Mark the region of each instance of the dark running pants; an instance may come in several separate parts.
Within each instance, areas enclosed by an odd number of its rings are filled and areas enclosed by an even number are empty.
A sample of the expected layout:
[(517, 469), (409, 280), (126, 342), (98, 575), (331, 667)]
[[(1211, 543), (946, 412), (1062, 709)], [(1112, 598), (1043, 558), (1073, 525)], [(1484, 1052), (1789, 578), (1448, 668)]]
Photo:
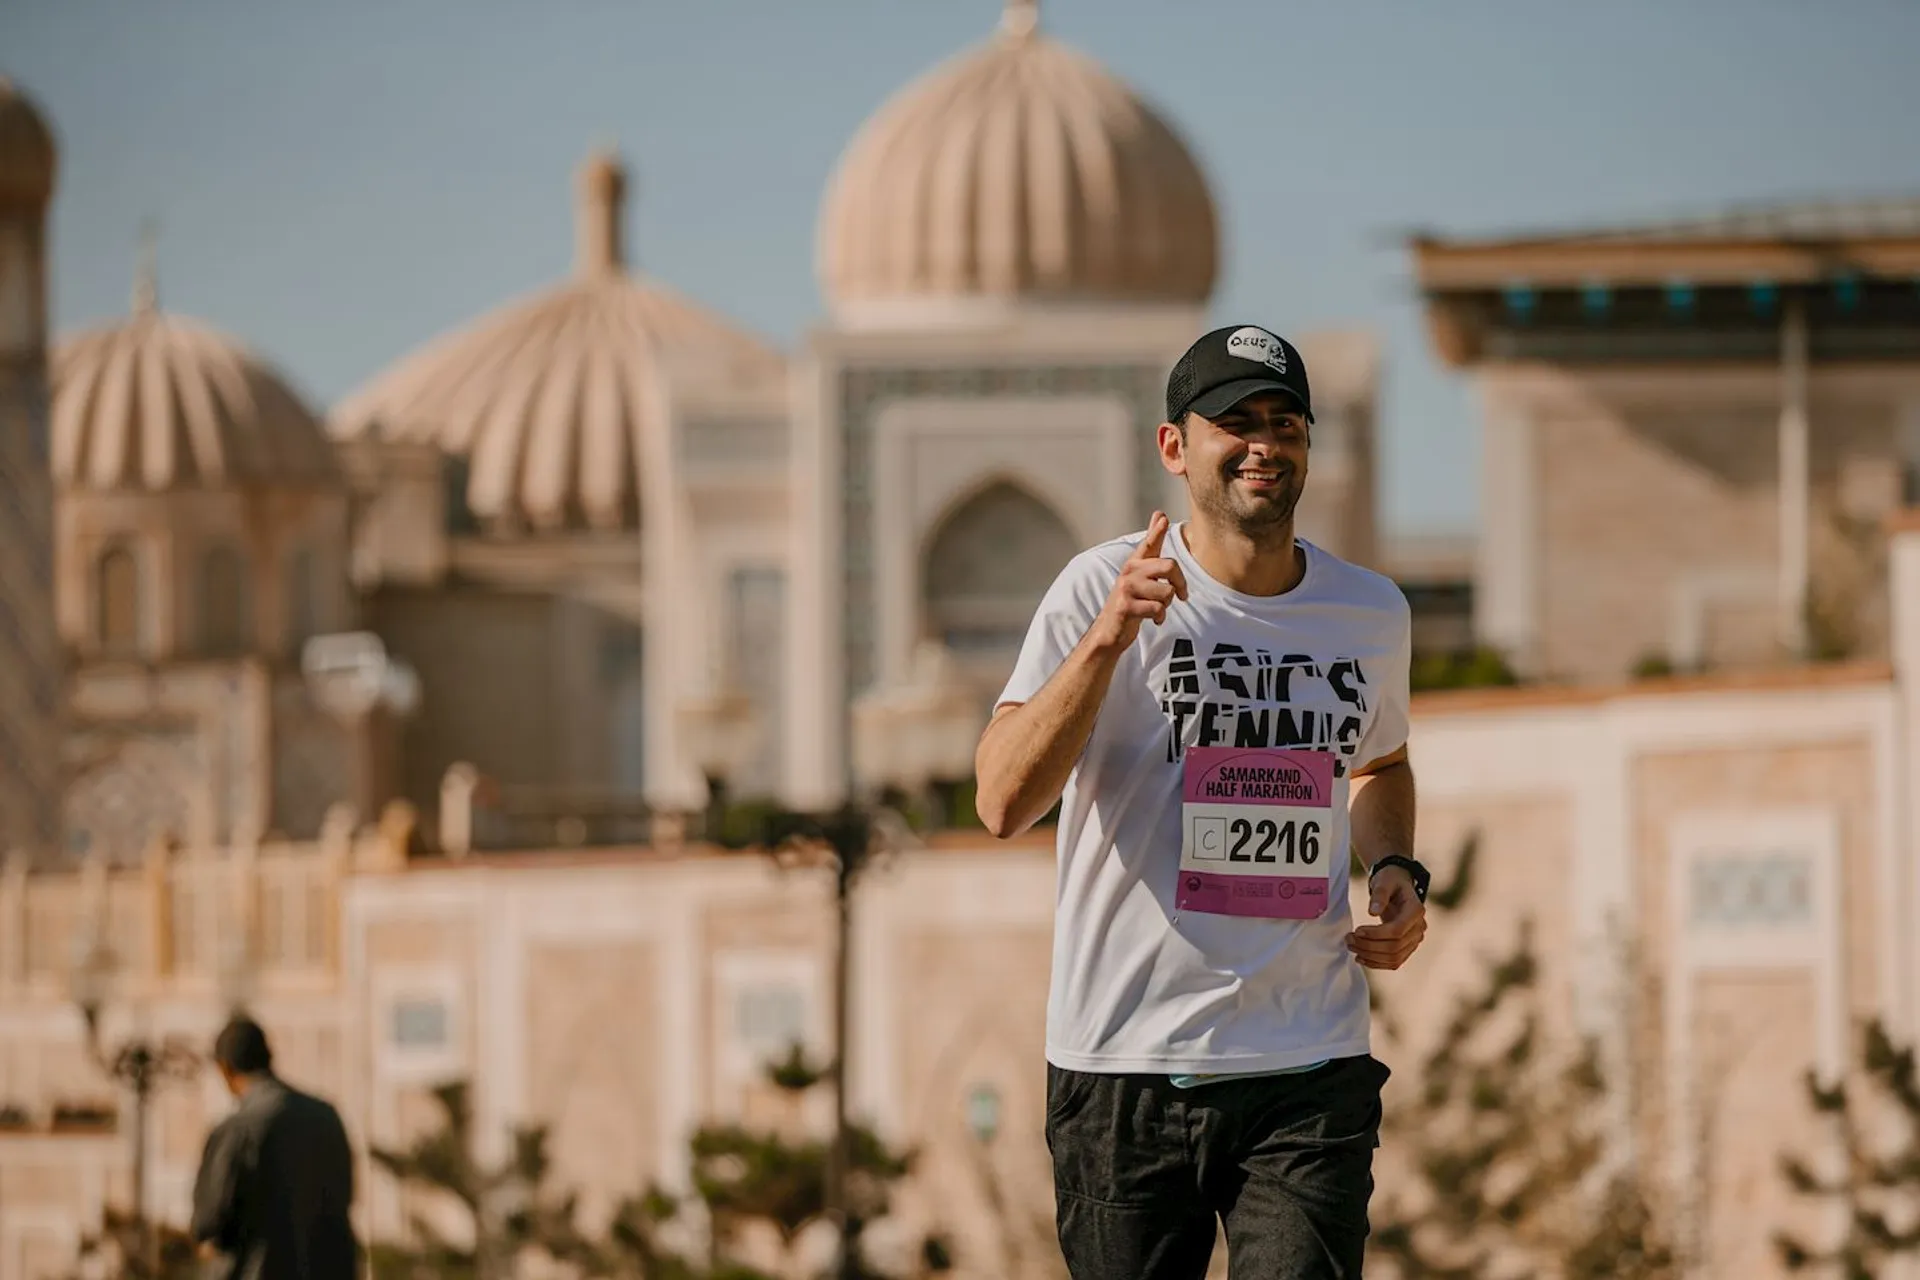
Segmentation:
[(1381, 1091), (1390, 1071), (1370, 1054), (1336, 1060), (1309, 1072), (1177, 1088), (1164, 1075), (1092, 1074), (1048, 1066), (1046, 1134), (1054, 1171), (1058, 1236), (1073, 1280), (1202, 1280), (1210, 1264), (1218, 1222), (1223, 1224), (1233, 1280), (1349, 1280), (1361, 1276), (1381, 1112)]

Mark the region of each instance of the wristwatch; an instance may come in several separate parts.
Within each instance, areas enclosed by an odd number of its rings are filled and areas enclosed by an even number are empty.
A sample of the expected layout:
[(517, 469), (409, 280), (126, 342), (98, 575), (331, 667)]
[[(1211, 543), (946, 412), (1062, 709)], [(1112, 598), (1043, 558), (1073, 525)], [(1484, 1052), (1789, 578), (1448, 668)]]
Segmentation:
[(1384, 867), (1398, 866), (1407, 870), (1413, 881), (1413, 885), (1416, 896), (1422, 903), (1426, 902), (1431, 877), (1428, 869), (1415, 859), (1397, 854), (1392, 854), (1380, 858), (1369, 870), (1369, 884), (1376, 873)]

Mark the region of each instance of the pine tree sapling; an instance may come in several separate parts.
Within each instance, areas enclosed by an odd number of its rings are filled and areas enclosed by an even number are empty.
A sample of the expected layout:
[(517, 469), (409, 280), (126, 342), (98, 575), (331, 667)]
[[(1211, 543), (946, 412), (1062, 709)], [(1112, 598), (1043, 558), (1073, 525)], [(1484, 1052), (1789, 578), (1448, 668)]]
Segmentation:
[[(563, 1264), (583, 1280), (780, 1280), (791, 1273), (791, 1251), (810, 1226), (825, 1221), (828, 1144), (821, 1138), (764, 1133), (733, 1123), (704, 1125), (689, 1138), (693, 1188), (700, 1212), (654, 1185), (616, 1205), (603, 1235), (590, 1239), (578, 1228), (575, 1196), (550, 1191), (545, 1128), (516, 1129), (510, 1156), (497, 1166), (486, 1167), (473, 1157), (473, 1117), (468, 1086), (456, 1080), (434, 1089), (442, 1123), (403, 1149), (372, 1148), (373, 1160), (405, 1185), (443, 1195), (462, 1207), (471, 1232), (448, 1235), (416, 1213), (409, 1242), (378, 1241), (369, 1251), (375, 1280), (494, 1280), (513, 1275), (520, 1256), (532, 1250)], [(894, 1186), (912, 1171), (912, 1154), (894, 1151), (872, 1130), (856, 1125), (849, 1130), (849, 1209), (857, 1234), (890, 1213)], [(784, 1059), (766, 1066), (766, 1079), (796, 1099), (826, 1080), (826, 1072), (795, 1047)], [(743, 1233), (755, 1224), (771, 1229), (780, 1247), (779, 1278), (739, 1257)], [(952, 1266), (945, 1240), (929, 1236), (908, 1272), (913, 1278), (936, 1274)], [(696, 1215), (709, 1236), (707, 1256), (696, 1261), (667, 1242)], [(854, 1255), (854, 1275), (872, 1280), (906, 1280), (877, 1267), (861, 1249)]]
[[(1449, 1017), (1412, 1072), (1416, 1094), (1387, 1112), (1382, 1142), (1406, 1163), (1408, 1185), (1391, 1189), (1375, 1212), (1370, 1255), (1404, 1280), (1487, 1280), (1539, 1276), (1663, 1280), (1680, 1272), (1654, 1208), (1655, 1198), (1633, 1173), (1610, 1170), (1605, 1122), (1608, 1088), (1595, 1045), (1549, 1034), (1531, 923), (1523, 920), (1510, 950), (1487, 959), (1477, 984), (1458, 994)], [(1480, 844), (1476, 833), (1463, 842), (1447, 884), (1436, 885), (1426, 900), (1431, 912), (1457, 912), (1471, 896)], [(1398, 1039), (1397, 1030), (1383, 1009), (1383, 1030)]]
[(1651, 1198), (1630, 1174), (1609, 1175), (1604, 1121), (1607, 1087), (1593, 1046), (1553, 1051), (1544, 1032), (1531, 930), (1524, 922), (1512, 951), (1489, 962), (1480, 986), (1461, 995), (1451, 1017), (1417, 1073), (1421, 1091), (1389, 1125), (1388, 1140), (1408, 1152), (1418, 1194), (1411, 1204), (1396, 1196), (1378, 1213), (1373, 1250), (1409, 1280), (1488, 1280), (1536, 1276), (1657, 1278), (1678, 1275), (1675, 1259), (1655, 1221)]
[[(707, 1125), (695, 1132), (690, 1143), (694, 1189), (704, 1207), (713, 1238), (716, 1268), (734, 1266), (742, 1280), (757, 1274), (733, 1261), (743, 1232), (755, 1223), (772, 1229), (785, 1257), (812, 1226), (827, 1220), (828, 1141), (822, 1137), (794, 1137), (729, 1123)], [(855, 1124), (848, 1129), (848, 1212), (855, 1240), (892, 1210), (893, 1187), (912, 1172), (913, 1155), (893, 1150), (871, 1129)], [(766, 1067), (766, 1079), (795, 1099), (827, 1080), (828, 1070), (810, 1062), (797, 1044), (785, 1058)], [(859, 1248), (852, 1263), (856, 1275), (890, 1280)], [(927, 1258), (943, 1256), (941, 1244), (923, 1245), (923, 1269)], [(715, 1270), (715, 1279), (731, 1273)]]
[(468, 1082), (450, 1081), (432, 1090), (441, 1113), (441, 1124), (403, 1149), (371, 1147), (372, 1159), (404, 1185), (447, 1196), (462, 1207), (470, 1229), (468, 1240), (450, 1239), (419, 1213), (410, 1216), (411, 1242), (378, 1242), (369, 1252), (378, 1280), (412, 1280), (425, 1276), (489, 1280), (513, 1274), (515, 1260), (523, 1250), (534, 1249), (562, 1261), (583, 1259), (592, 1253), (575, 1225), (576, 1200), (574, 1194), (554, 1195), (545, 1186), (551, 1170), (544, 1125), (514, 1129), (511, 1154), (497, 1166), (483, 1167), (473, 1155), (473, 1116)]
[(1847, 1222), (1841, 1240), (1823, 1249), (1787, 1232), (1776, 1233), (1775, 1246), (1790, 1271), (1835, 1268), (1850, 1280), (1872, 1280), (1893, 1257), (1920, 1255), (1920, 1094), (1914, 1045), (1897, 1045), (1880, 1019), (1873, 1019), (1864, 1028), (1860, 1070), (1863, 1088), (1851, 1091), (1843, 1081), (1824, 1086), (1813, 1071), (1806, 1074), (1805, 1087), (1812, 1110), (1837, 1128), (1844, 1154), (1844, 1171), (1833, 1177), (1822, 1177), (1802, 1158), (1789, 1155), (1782, 1158), (1782, 1171), (1795, 1193), (1843, 1205)]
[[(680, 1202), (656, 1186), (650, 1186), (644, 1193), (626, 1198), (617, 1206), (608, 1225), (605, 1242), (593, 1246), (590, 1258), (582, 1263), (581, 1271), (597, 1280), (717, 1280), (717, 1274), (669, 1249), (661, 1237), (680, 1212)], [(756, 1273), (737, 1280), (767, 1280)]]

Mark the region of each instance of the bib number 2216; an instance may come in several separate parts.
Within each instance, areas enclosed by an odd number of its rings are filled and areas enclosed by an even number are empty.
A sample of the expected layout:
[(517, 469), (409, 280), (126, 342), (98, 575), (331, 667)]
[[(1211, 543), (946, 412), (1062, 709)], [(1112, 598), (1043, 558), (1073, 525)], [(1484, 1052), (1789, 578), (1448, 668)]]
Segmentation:
[(1280, 748), (1188, 748), (1183, 765), (1182, 845), (1176, 908), (1218, 914), (1297, 919), (1315, 918), (1326, 910), (1334, 877), (1329, 839), (1333, 826), (1333, 757), (1329, 752)]
[(1236, 817), (1228, 820), (1226, 830), (1229, 846), (1226, 861), (1313, 866), (1319, 860), (1323, 824), (1318, 819), (1266, 818), (1253, 819)]

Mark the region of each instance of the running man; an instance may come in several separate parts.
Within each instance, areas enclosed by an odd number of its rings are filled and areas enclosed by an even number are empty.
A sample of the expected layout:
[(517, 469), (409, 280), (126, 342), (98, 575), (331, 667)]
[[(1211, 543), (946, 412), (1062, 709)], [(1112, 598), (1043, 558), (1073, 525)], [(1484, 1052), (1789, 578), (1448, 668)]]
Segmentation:
[[(1202, 336), (1173, 367), (1157, 441), (1163, 466), (1186, 481), (1192, 518), (1175, 526), (1158, 511), (1146, 529), (1080, 553), (1048, 589), (977, 753), (978, 813), (1000, 838), (1026, 830), (1059, 802), (1057, 899), (1047, 1034), (1047, 1138), (1054, 1165), (1059, 1239), (1074, 1280), (1201, 1280), (1222, 1224), (1233, 1276), (1253, 1280), (1361, 1276), (1386, 1067), (1370, 1055), (1367, 969), (1398, 969), (1424, 938), (1427, 871), (1413, 859), (1415, 788), (1407, 753), (1411, 611), (1395, 584), (1294, 536), (1294, 512), (1308, 474), (1312, 406), (1306, 369), (1294, 345), (1258, 326), (1229, 326)], [(1367, 867), (1373, 923), (1354, 928), (1347, 900), (1350, 850)]]

